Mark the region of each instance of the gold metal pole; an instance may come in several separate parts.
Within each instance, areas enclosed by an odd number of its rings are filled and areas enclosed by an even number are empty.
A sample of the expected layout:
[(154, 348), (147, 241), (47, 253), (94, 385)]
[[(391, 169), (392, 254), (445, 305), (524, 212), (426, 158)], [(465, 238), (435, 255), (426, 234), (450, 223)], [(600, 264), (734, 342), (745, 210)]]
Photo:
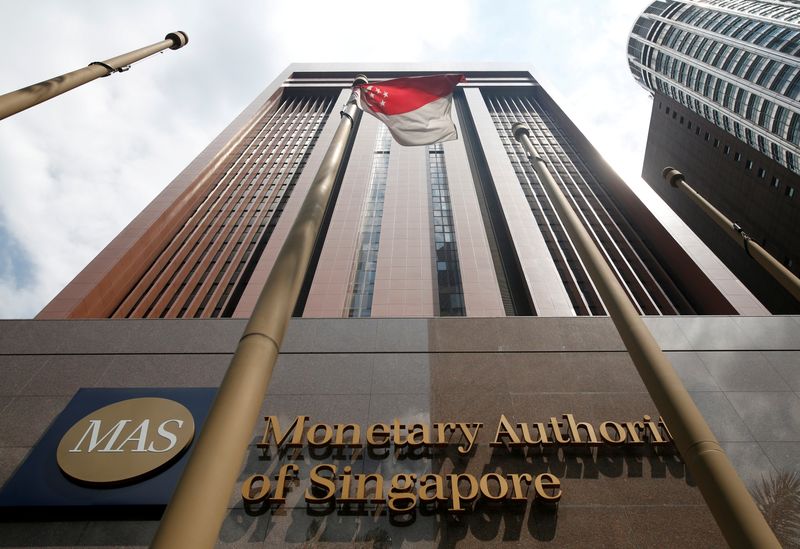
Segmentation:
[(180, 30), (166, 35), (164, 40), (130, 52), (99, 62), (93, 62), (88, 66), (15, 91), (0, 95), (0, 120), (33, 106), (100, 77), (104, 77), (116, 72), (123, 72), (133, 63), (166, 49), (179, 49), (188, 43), (188, 35)]
[(643, 382), (669, 428), (684, 462), (692, 475), (727, 542), (731, 547), (752, 548), (781, 547), (735, 470), (666, 357), (629, 300), (625, 292), (534, 148), (529, 136), (531, 131), (523, 124), (517, 123), (512, 126), (513, 135), (524, 147), (542, 184), (552, 201), (578, 253), (597, 288)]
[[(163, 517), (151, 546), (162, 549), (214, 547), (227, 510), (227, 506), (253, 434), (254, 430), (286, 329), (297, 301), (330, 196), (358, 110), (352, 97), (341, 113), (341, 120), (308, 193), (277, 257), (227, 371), (189, 461)], [(359, 75), (353, 84), (367, 82), (366, 77)]]
[(716, 223), (725, 230), (725, 232), (740, 244), (747, 254), (763, 267), (769, 274), (800, 302), (800, 279), (791, 272), (745, 233), (739, 225), (733, 222), (725, 216), (697, 192), (686, 183), (684, 175), (675, 168), (668, 167), (663, 170), (663, 177), (674, 187), (683, 191)]

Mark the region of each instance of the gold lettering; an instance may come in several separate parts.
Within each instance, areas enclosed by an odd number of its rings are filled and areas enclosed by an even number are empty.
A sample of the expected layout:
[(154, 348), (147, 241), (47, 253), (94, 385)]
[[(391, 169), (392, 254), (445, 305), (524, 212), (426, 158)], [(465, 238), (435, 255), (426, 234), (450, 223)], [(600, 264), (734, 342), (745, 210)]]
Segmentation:
[[(268, 498), (270, 490), (270, 481), (264, 474), (257, 474), (250, 477), (243, 482), (241, 489), (242, 498), (245, 503), (252, 504), (256, 504)], [(253, 496), (253, 488), (255, 484), (261, 482), (260, 487)]]
[[(315, 424), (309, 428), (306, 436), (309, 446), (314, 447), (322, 447), (327, 445), (331, 442), (333, 435), (333, 430), (331, 426), (327, 424)], [(322, 439), (317, 439), (317, 433), (321, 428), (323, 431), (323, 435)]]
[(304, 426), (309, 417), (305, 416), (297, 416), (290, 426), (286, 433), (282, 433), (279, 420), (277, 416), (265, 416), (266, 424), (264, 434), (261, 442), (256, 445), (260, 448), (269, 448), (269, 437), (271, 433), (276, 447), (283, 446), (290, 432), (294, 431), (294, 436), (287, 446), (292, 447), (302, 447), (302, 435), (304, 431)]
[(644, 444), (639, 435), (639, 430), (643, 430), (644, 426), (642, 422), (626, 422), (625, 425), (629, 435), (631, 444)]
[(523, 423), (518, 425), (522, 431), (524, 441), (526, 445), (551, 444), (551, 443), (547, 436), (545, 427), (543, 423), (534, 423), (530, 425), (535, 427), (537, 431), (537, 436), (534, 440), (529, 431), (529, 424)]
[[(335, 439), (331, 446), (336, 447), (343, 447), (347, 446), (352, 447), (361, 447), (361, 429), (359, 424), (337, 424), (335, 430), (336, 434)], [(350, 441), (346, 443), (344, 441), (344, 437), (347, 430), (352, 430)]]
[[(480, 491), (485, 498), (491, 501), (498, 501), (503, 499), (507, 496), (509, 489), (507, 481), (503, 476), (496, 473), (490, 473), (481, 477), (479, 483)], [(492, 494), (489, 484), (489, 480), (493, 480), (498, 484), (499, 489), (497, 494)]]
[(299, 468), (297, 464), (284, 464), (281, 468), (277, 478), (276, 476), (277, 483), (274, 496), (270, 500), (271, 503), (283, 504), (286, 502), (285, 491), (287, 478), (291, 472), (292, 476), (298, 474)]
[[(443, 478), (439, 475), (435, 474), (426, 474), (420, 477), (419, 498), (421, 502), (444, 501), (447, 499), (445, 494)], [(435, 492), (431, 497), (430, 492), (431, 488), (435, 488)]]
[(387, 507), (392, 512), (409, 512), (415, 507), (417, 500), (417, 496), (412, 492), (415, 485), (416, 475), (412, 474), (395, 474), (391, 481), (391, 487), (387, 496)]
[[(336, 484), (333, 479), (324, 477), (320, 473), (326, 471), (330, 473), (335, 477), (337, 469), (335, 465), (329, 464), (321, 464), (314, 467), (310, 473), (310, 480), (311, 486), (305, 491), (305, 500), (309, 503), (325, 503), (335, 499)], [(319, 496), (315, 495), (315, 491), (323, 493)]]
[[(601, 424), (599, 428), (599, 432), (602, 439), (606, 442), (612, 444), (621, 444), (625, 442), (627, 438), (627, 432), (621, 424), (613, 421), (606, 421)], [(613, 427), (616, 436), (612, 435), (609, 430), (609, 427)]]
[(446, 423), (435, 423), (434, 426), (437, 432), (437, 437), (436, 441), (433, 445), (443, 447), (448, 444), (447, 430), (456, 430), (456, 424), (448, 422)]
[[(457, 449), (460, 454), (468, 454), (471, 450), (476, 439), (479, 431), (483, 424), (484, 423), (458, 423), (458, 426), (462, 431), (467, 441), (467, 446), (461, 446)], [(474, 427), (474, 431), (470, 431), (470, 427)]]
[[(580, 444), (599, 445), (600, 443), (591, 424), (584, 422), (575, 422), (574, 416), (571, 414), (564, 414), (564, 417), (567, 421), (571, 438), (574, 445)], [(578, 430), (582, 428), (585, 430), (588, 438), (587, 442), (584, 443)]]
[(394, 442), (395, 446), (399, 448), (403, 447), (407, 444), (408, 440), (402, 440), (402, 430), (405, 429), (405, 425), (400, 423), (398, 418), (394, 418), (393, 422), (393, 426)]
[(501, 415), (494, 439), (489, 445), (493, 447), (497, 447), (506, 445), (505, 439), (508, 439), (507, 445), (512, 448), (523, 445), (516, 432), (504, 414)]
[(378, 423), (369, 426), (367, 430), (366, 440), (368, 445), (376, 447), (384, 447), (389, 445), (390, 437), (390, 429), (389, 425), (382, 423)]
[(410, 447), (415, 448), (424, 445), (431, 445), (430, 430), (430, 426), (422, 424), (410, 424), (408, 434), (407, 443)]
[[(464, 455), (472, 453), (484, 423), (449, 422), (404, 424), (396, 417), (389, 423), (378, 423), (367, 426), (365, 443), (362, 439), (362, 426), (356, 423), (331, 424), (319, 423), (308, 426), (310, 416), (297, 415), (287, 429), (283, 430), (277, 416), (265, 416), (265, 428), (258, 448), (267, 448), (271, 446), (302, 447), (304, 443), (311, 447), (360, 448), (365, 445), (377, 448), (393, 446), (398, 448), (445, 447), (453, 440), (453, 434), (459, 435), (457, 445), (458, 453)], [(629, 444), (639, 445), (647, 443), (660, 445), (672, 443), (672, 437), (662, 417), (655, 420), (644, 414), (641, 421), (626, 422), (604, 421), (597, 428), (593, 423), (577, 421), (574, 415), (569, 413), (562, 416), (564, 421), (552, 416), (547, 422), (527, 423), (512, 423), (505, 414), (501, 414), (494, 436), (489, 445), (493, 447), (505, 446), (510, 448), (557, 444), (589, 445), (594, 446), (605, 443), (614, 445)], [(88, 429), (78, 446), (91, 435), (93, 439), (90, 445), (99, 446), (114, 437), (114, 446), (105, 451), (120, 451), (125, 447), (135, 447), (133, 451), (159, 451), (146, 446), (148, 426), (146, 421), (131, 432), (119, 445), (115, 438), (122, 438), (123, 422), (101, 438), (99, 426)]]
[[(462, 503), (470, 503), (477, 498), (479, 491), (478, 483), (473, 475), (464, 473), (466, 474), (453, 474), (447, 475), (450, 481), (451, 493), (451, 507), (448, 509), (453, 512), (462, 512), (467, 510), (462, 505)], [(465, 480), (469, 485), (468, 493), (461, 493), (460, 480)]]
[(513, 490), (511, 498), (511, 502), (524, 502), (527, 500), (527, 496), (523, 492), (522, 482), (525, 482), (529, 484), (533, 481), (532, 475), (528, 473), (524, 473), (522, 474), (510, 474), (509, 477), (512, 482)]
[(548, 502), (554, 503), (559, 501), (562, 494), (560, 486), (560, 479), (549, 473), (543, 473), (536, 476), (534, 483), (536, 498)]
[(343, 474), (338, 476), (342, 482), (340, 494), (339, 499), (340, 502), (345, 503), (355, 502), (356, 500), (351, 497), (352, 470), (352, 466), (345, 466), (343, 469)]
[[(357, 483), (357, 489), (355, 498), (352, 501), (359, 503), (364, 503), (368, 502), (377, 503), (386, 501), (383, 495), (383, 476), (379, 474), (375, 473), (373, 474), (364, 474), (356, 475)], [(367, 485), (368, 481), (375, 481), (374, 485), (375, 489), (372, 497), (368, 499), (366, 495)]]
[(550, 420), (551, 431), (553, 435), (554, 439), (556, 443), (565, 444), (570, 442), (570, 438), (564, 438), (561, 429), (562, 423), (555, 418), (556, 417), (551, 417)]
[(660, 445), (667, 444), (667, 441), (662, 437), (658, 427), (655, 422), (654, 423), (649, 415), (644, 415), (643, 418), (646, 425), (649, 431), (650, 435), (650, 443), (654, 445)]

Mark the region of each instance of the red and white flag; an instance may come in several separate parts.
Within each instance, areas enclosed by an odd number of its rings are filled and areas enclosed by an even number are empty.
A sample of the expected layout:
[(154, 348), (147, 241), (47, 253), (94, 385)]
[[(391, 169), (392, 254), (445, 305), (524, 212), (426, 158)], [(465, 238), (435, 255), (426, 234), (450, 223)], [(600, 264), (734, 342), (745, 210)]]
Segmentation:
[(451, 118), (452, 94), (458, 83), (465, 79), (463, 75), (457, 74), (399, 78), (376, 83), (360, 84), (355, 91), (359, 106), (364, 110), (385, 123), (393, 137), (399, 144), (408, 146), (425, 145), (457, 139), (457, 130)]

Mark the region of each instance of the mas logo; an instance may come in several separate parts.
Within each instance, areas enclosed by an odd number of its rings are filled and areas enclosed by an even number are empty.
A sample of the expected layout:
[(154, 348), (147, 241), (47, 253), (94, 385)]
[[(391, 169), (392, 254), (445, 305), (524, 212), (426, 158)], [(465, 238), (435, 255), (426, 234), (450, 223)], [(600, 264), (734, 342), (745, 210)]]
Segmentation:
[(61, 439), (57, 452), (57, 459), (60, 469), (70, 478), (82, 482), (102, 484), (129, 481), (145, 476), (169, 464), (187, 448), (193, 439), (195, 428), (193, 417), (189, 410), (180, 403), (163, 398), (136, 398), (115, 403), (101, 408), (84, 417), (72, 426)]
[(215, 388), (140, 388), (81, 388), (47, 429), (26, 458), (0, 490), (0, 515), (11, 519), (36, 520), (56, 514), (65, 519), (158, 519), (169, 500), (192, 451), (194, 438), (204, 423), (216, 392)]

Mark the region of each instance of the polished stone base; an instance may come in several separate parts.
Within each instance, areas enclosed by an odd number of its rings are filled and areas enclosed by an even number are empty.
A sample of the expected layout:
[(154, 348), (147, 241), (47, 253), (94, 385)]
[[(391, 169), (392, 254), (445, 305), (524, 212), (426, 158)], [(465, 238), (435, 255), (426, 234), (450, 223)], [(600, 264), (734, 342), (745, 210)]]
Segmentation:
[[(591, 450), (563, 447), (551, 452), (490, 447), (501, 414), (514, 422), (540, 422), (569, 413), (596, 426), (605, 420), (632, 421), (658, 414), (608, 318), (510, 318), (502, 319), (434, 319), (294, 320), (262, 411), (287, 425), (298, 415), (311, 416), (310, 422), (371, 424), (399, 419), (402, 423), (483, 422), (474, 450), (464, 457), (452, 447), (431, 452), (388, 451), (388, 455), (325, 452), (304, 447), (297, 455), (256, 449), (265, 425), (259, 422), (240, 480), (261, 472), (275, 476), (281, 464), (291, 462), (300, 466), (300, 480), (281, 507), (243, 506), (238, 485), (231, 491), (230, 511), (219, 537), (219, 546), (402, 546), (701, 547), (724, 547), (722, 538), (683, 464), (670, 449), (601, 446)], [(0, 481), (5, 481), (79, 387), (179, 387), (218, 386), (244, 324), (238, 320), (98, 320), (94, 321), (1, 321), (0, 335)], [(800, 318), (675, 317), (646, 319), (740, 473), (749, 486), (781, 471), (800, 471)], [(552, 473), (562, 481), (563, 496), (556, 509), (540, 505), (477, 502), (471, 512), (461, 514), (421, 509), (402, 526), (375, 506), (308, 510), (303, 497), (311, 467), (325, 463), (352, 467), (354, 473), (380, 472), (388, 482), (395, 473), (425, 474)], [(158, 523), (137, 521), (61, 521), (53, 515), (35, 523), (0, 523), (0, 546), (147, 546)]]

